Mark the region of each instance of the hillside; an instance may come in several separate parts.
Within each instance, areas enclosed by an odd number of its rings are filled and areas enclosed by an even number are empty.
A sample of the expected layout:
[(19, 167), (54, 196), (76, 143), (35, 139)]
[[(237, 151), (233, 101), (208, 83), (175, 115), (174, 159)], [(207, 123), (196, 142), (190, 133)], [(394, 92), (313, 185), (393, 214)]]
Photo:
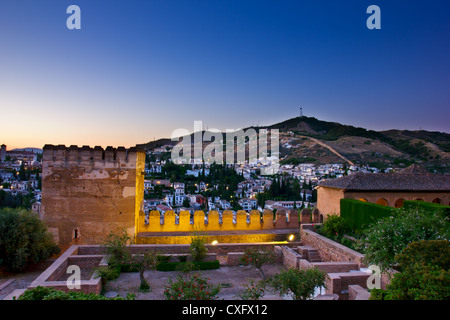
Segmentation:
[[(282, 163), (295, 163), (310, 162), (318, 164), (333, 163), (344, 163), (351, 164), (355, 163), (366, 164), (381, 168), (391, 167), (396, 168), (403, 168), (413, 163), (417, 163), (433, 172), (450, 172), (450, 134), (439, 132), (399, 130), (377, 131), (331, 122), (324, 121), (311, 117), (296, 117), (270, 126), (255, 128), (280, 129), (280, 148)], [(161, 139), (140, 146), (148, 150), (166, 144), (177, 144), (169, 139)]]

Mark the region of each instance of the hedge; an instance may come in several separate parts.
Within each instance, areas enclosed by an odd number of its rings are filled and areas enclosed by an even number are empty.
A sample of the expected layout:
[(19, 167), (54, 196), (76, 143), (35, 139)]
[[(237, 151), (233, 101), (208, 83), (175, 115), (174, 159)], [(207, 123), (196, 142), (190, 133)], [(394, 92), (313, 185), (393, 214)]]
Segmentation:
[[(177, 271), (178, 266), (182, 265), (185, 262), (162, 262), (157, 264), (156, 269), (158, 271)], [(200, 270), (205, 270), (218, 269), (219, 267), (219, 262), (220, 261), (217, 260), (213, 261), (209, 261), (193, 262), (194, 265)], [(122, 265), (121, 270), (123, 272), (138, 272), (137, 267), (137, 265), (133, 265), (127, 264), (126, 265)]]
[(349, 229), (356, 231), (357, 230), (362, 230), (370, 224), (382, 218), (393, 215), (397, 209), (391, 207), (365, 202), (359, 200), (345, 199), (340, 199), (340, 216), (345, 219), (347, 225)]
[[(200, 270), (205, 270), (218, 269), (219, 267), (219, 260), (213, 260), (215, 261), (211, 261), (191, 262)], [(157, 271), (177, 271), (179, 266), (183, 264), (185, 262), (170, 262), (166, 263), (161, 263), (157, 265)]]
[(422, 209), (427, 212), (438, 212), (446, 216), (450, 215), (450, 206), (447, 206), (439, 204), (422, 201), (416, 201), (406, 200), (408, 201), (404, 201), (404, 203), (403, 207), (406, 209)]

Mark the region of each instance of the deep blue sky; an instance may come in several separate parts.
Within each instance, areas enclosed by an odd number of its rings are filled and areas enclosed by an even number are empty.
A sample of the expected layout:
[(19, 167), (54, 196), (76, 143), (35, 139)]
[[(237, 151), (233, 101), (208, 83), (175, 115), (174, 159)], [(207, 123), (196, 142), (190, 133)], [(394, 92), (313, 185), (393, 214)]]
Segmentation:
[[(441, 131), (450, 132), (450, 0), (418, 1), (389, 0), (307, 1), (183, 0), (132, 1), (80, 0), (0, 0), (0, 142), (12, 147), (41, 146), (46, 143), (60, 144), (129, 146), (162, 137), (169, 137), (174, 129), (185, 128), (192, 131), (194, 120), (201, 120), (208, 128), (235, 129), (251, 125), (266, 125), (298, 116), (300, 106), (306, 116), (379, 130), (401, 129)], [(381, 30), (370, 30), (366, 28), (367, 6), (375, 4), (381, 8)], [(81, 30), (68, 30), (66, 7), (76, 3), (81, 9)]]

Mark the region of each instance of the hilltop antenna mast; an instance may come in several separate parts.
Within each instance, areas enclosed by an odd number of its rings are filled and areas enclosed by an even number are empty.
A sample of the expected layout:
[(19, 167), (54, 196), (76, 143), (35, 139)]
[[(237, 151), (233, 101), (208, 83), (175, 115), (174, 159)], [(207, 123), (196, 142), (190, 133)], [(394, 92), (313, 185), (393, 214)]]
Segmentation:
[(300, 111), (300, 118), (302, 118), (303, 117), (302, 108), (301, 106)]

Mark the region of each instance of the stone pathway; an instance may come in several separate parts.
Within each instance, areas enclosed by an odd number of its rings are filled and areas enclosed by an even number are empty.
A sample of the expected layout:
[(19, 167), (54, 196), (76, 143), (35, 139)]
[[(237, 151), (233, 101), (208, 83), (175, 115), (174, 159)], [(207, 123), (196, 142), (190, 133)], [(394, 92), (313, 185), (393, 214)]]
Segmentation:
[(12, 273), (0, 272), (0, 300), (2, 300), (7, 296), (17, 289), (25, 289), (55, 260), (53, 259), (48, 259), (48, 260), (37, 264), (31, 267), (27, 271), (20, 273)]
[[(8, 295), (17, 289), (24, 289), (28, 287), (41, 273), (41, 271), (36, 271), (34, 272), (22, 273), (20, 274), (4, 276), (0, 280), (0, 300), (4, 299)], [(2, 283), (7, 286), (3, 287)], [(6, 283), (9, 282), (9, 285)]]

